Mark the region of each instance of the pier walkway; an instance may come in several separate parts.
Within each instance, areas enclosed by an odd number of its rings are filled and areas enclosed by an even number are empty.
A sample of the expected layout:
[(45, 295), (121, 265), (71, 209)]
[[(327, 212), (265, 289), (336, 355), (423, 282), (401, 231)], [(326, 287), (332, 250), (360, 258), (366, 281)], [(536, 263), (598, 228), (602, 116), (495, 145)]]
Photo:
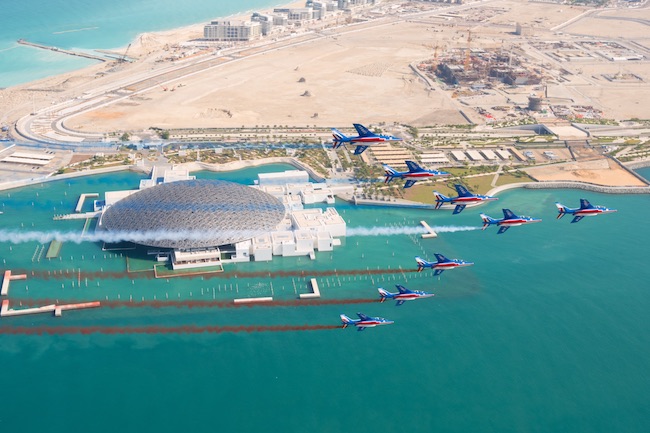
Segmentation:
[(99, 301), (71, 304), (57, 305), (53, 304), (41, 307), (27, 308), (15, 310), (13, 309), (9, 309), (9, 300), (6, 299), (2, 301), (2, 305), (0, 311), (0, 317), (7, 317), (42, 313), (53, 312), (56, 317), (61, 317), (64, 310), (71, 310), (91, 308), (96, 308), (102, 306)]
[(318, 284), (316, 279), (311, 277), (310, 281), (312, 290), (312, 293), (308, 293), (300, 294), (299, 297), (301, 299), (311, 299), (320, 298), (320, 292)]
[(37, 48), (49, 50), (75, 56), (82, 57), (90, 59), (104, 62), (112, 59), (105, 57), (82, 52), (63, 49), (53, 46), (49, 46), (32, 42), (27, 41), (23, 39), (20, 39), (16, 42), (23, 45), (31, 46)]
[(10, 281), (17, 280), (22, 280), (27, 278), (27, 275), (25, 274), (12, 275), (11, 270), (6, 270), (4, 274), (4, 276), (1, 288), (0, 295), (5, 296), (9, 295), (8, 294)]
[(75, 212), (79, 213), (81, 212), (86, 198), (98, 198), (100, 194), (96, 193), (84, 193), (80, 195), (80, 196), (75, 209)]

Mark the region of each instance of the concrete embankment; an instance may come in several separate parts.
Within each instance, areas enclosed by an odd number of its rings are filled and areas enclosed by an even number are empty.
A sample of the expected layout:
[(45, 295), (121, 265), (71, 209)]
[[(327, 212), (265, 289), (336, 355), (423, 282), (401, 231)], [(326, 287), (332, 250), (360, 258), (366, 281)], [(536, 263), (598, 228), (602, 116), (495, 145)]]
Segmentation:
[(537, 182), (515, 183), (501, 186), (494, 188), (487, 193), (489, 195), (495, 195), (506, 190), (517, 188), (534, 189), (578, 189), (600, 193), (613, 194), (650, 194), (650, 187), (624, 187), (626, 186), (615, 187), (598, 185), (581, 182), (560, 181)]

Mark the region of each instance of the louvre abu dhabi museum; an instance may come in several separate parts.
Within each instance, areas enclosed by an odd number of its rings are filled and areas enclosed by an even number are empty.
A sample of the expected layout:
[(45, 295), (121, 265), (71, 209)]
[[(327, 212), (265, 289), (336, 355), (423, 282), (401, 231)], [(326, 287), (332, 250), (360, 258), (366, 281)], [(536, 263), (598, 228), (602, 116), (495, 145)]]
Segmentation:
[[(330, 251), (341, 242), (334, 236), (345, 236), (345, 222), (333, 208), (321, 209), (306, 209), (287, 204), (287, 198), (296, 192), (275, 186), (271, 189), (273, 193), (266, 192), (263, 187), (253, 187), (221, 180), (200, 180), (187, 178), (159, 183), (153, 182), (137, 190), (129, 191), (107, 192), (97, 227), (105, 239), (125, 240), (154, 249), (157, 258), (171, 261), (173, 269), (213, 266), (219, 266), (223, 263), (256, 260), (271, 260), (274, 255), (292, 256), (307, 255), (314, 259), (314, 250)], [(313, 188), (306, 184), (303, 188)]]

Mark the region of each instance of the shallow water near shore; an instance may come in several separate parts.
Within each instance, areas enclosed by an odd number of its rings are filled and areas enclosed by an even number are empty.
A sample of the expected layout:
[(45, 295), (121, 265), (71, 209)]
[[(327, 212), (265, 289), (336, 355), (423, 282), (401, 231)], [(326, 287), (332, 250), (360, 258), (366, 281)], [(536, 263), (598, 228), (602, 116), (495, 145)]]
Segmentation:
[(74, 70), (96, 63), (91, 60), (21, 45), (15, 42), (20, 39), (60, 48), (84, 51), (125, 47), (141, 33), (167, 30), (203, 22), (207, 24), (210, 20), (250, 10), (269, 8), (278, 3), (267, 0), (247, 0), (235, 2), (223, 0), (189, 0), (181, 3), (177, 1), (117, 0), (110, 2), (86, 2), (79, 0), (68, 0), (64, 2), (36, 0), (27, 0), (19, 2), (3, 2), (2, 15), (8, 17), (0, 28), (0, 87), (7, 87)]
[[(646, 404), (650, 397), (648, 315), (649, 306), (647, 254), (650, 232), (644, 228), (650, 202), (647, 195), (604, 195), (571, 190), (518, 190), (501, 193), (499, 201), (452, 216), (452, 212), (365, 207), (336, 202), (350, 229), (368, 228), (365, 236), (348, 236), (333, 253), (317, 252), (315, 262), (305, 257), (226, 265), (226, 273), (186, 278), (152, 279), (149, 272), (125, 272), (151, 266), (151, 260), (128, 251), (102, 251), (99, 244), (64, 242), (59, 259), (45, 259), (41, 242), (10, 243), (7, 232), (60, 230), (81, 233), (84, 221), (52, 221), (52, 214), (73, 212), (79, 193), (135, 188), (143, 175), (128, 172), (41, 184), (0, 193), (3, 268), (28, 274), (27, 280), (12, 282), (9, 297), (13, 306), (39, 304), (44, 300), (101, 300), (105, 306), (94, 310), (65, 312), (62, 318), (40, 315), (0, 319), (0, 355), (4, 395), (0, 424), (7, 431), (67, 431), (80, 428), (96, 431), (301, 431), (332, 432), (346, 430), (430, 432), (645, 432), (650, 419)], [(512, 229), (500, 236), (493, 227), (481, 232), (479, 212), (498, 217), (502, 207), (544, 219), (541, 223)], [(571, 224), (568, 218), (556, 221), (555, 200), (574, 207), (581, 196), (619, 211)], [(440, 278), (414, 271), (416, 254), (431, 259), (436, 252), (476, 262), (472, 267), (445, 272)], [(437, 296), (396, 307), (392, 302), (378, 303), (377, 286), (393, 290), (396, 282)], [(359, 332), (339, 328), (339, 313), (353, 314), (357, 311), (394, 320), (396, 324)], [(424, 240), (413, 234), (373, 235), (373, 228), (392, 228), (396, 234), (418, 226), (423, 219), (440, 232), (439, 238)], [(272, 296), (282, 302), (271, 306), (233, 307), (233, 297)], [(322, 295), (321, 302), (295, 301), (312, 277), (317, 279)], [(225, 174), (220, 178), (248, 183), (266, 167)], [(272, 172), (292, 168), (276, 164)]]

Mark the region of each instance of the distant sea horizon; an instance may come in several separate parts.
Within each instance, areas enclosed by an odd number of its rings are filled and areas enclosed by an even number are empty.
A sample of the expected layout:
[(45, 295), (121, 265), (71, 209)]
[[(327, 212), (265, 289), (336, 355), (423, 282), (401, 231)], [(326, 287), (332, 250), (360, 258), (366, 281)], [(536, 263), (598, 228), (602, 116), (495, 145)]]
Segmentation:
[(230, 2), (226, 0), (188, 0), (181, 3), (169, 0), (153, 2), (148, 0), (116, 0), (110, 3), (71, 0), (64, 2), (50, 2), (42, 0), (26, 0), (22, 2), (9, 2), (3, 6), (4, 17), (12, 17), (0, 26), (0, 88), (5, 88), (80, 69), (96, 63), (92, 60), (22, 45), (16, 42), (20, 39), (61, 48), (92, 52), (97, 49), (110, 50), (125, 47), (143, 33), (164, 31), (197, 24), (219, 18), (256, 10), (268, 9), (282, 2), (267, 0), (245, 0), (238, 2)]

